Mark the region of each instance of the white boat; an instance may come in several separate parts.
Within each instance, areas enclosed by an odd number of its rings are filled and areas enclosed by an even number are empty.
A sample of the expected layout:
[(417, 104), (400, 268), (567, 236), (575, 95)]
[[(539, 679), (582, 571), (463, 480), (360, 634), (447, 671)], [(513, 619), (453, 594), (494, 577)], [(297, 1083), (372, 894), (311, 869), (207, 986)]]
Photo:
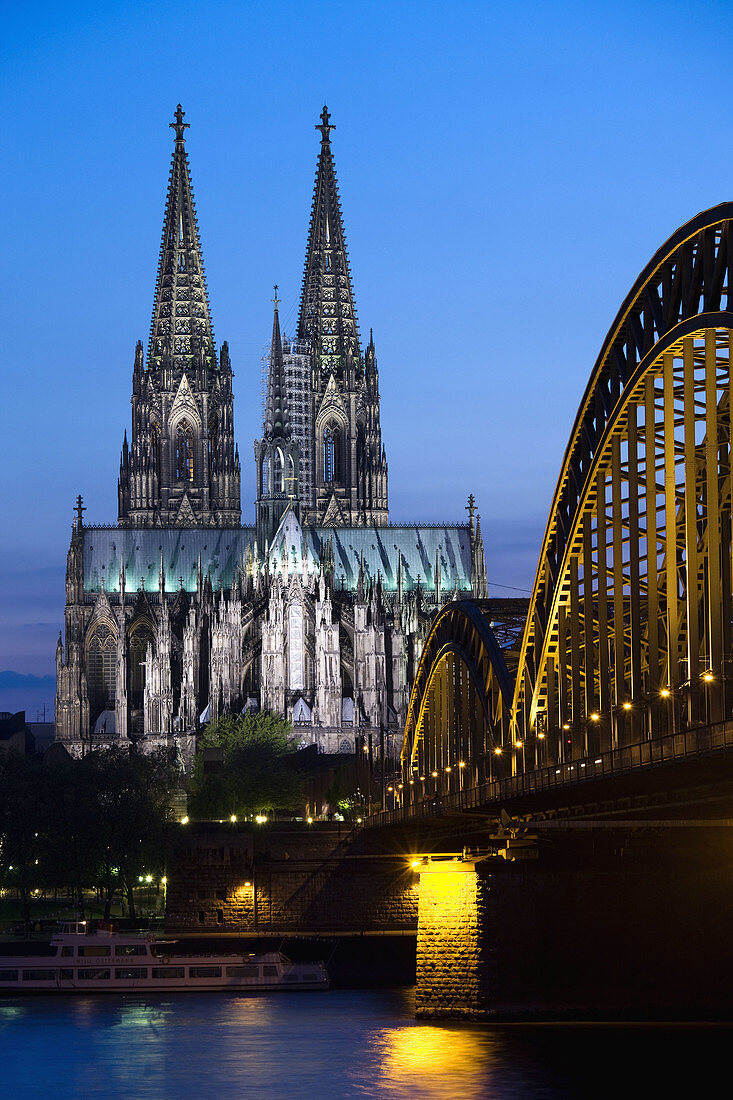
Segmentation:
[(51, 941), (56, 953), (39, 956), (0, 956), (0, 993), (49, 992), (95, 992), (226, 991), (245, 992), (326, 990), (329, 983), (324, 963), (294, 964), (278, 951), (258, 955), (224, 954), (209, 955), (172, 953), (176, 941), (155, 940), (152, 936), (118, 933), (112, 924), (101, 923), (95, 930), (84, 921), (63, 922)]

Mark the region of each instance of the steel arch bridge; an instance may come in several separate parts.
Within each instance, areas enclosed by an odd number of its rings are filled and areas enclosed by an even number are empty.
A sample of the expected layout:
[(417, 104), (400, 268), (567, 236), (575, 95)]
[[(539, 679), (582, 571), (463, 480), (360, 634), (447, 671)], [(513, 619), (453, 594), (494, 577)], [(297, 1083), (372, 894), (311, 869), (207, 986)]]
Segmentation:
[(514, 676), (510, 676), (480, 601), (449, 604), (435, 619), (423, 649), (409, 706), (403, 750), (404, 783), (431, 775), (436, 793), (450, 791), (453, 771), (462, 766), (474, 782), (585, 758), (665, 738), (702, 724), (708, 726), (730, 717), (733, 710), (733, 585), (731, 487), (733, 380), (730, 367), (733, 344), (733, 202), (704, 211), (678, 230), (655, 254), (627, 295), (601, 348), (577, 414), (550, 509)]

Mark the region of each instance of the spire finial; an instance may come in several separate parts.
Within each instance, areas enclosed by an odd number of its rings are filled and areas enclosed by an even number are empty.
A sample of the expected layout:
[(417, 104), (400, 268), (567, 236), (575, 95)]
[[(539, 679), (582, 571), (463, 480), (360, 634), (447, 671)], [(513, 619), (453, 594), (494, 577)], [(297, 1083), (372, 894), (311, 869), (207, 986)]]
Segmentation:
[(281, 301), (277, 295), (278, 288), (278, 284), (274, 284), (274, 296), (271, 301), (273, 302), (275, 311), (276, 312), (278, 311), (278, 307)]
[(179, 102), (175, 114), (175, 121), (168, 124), (170, 127), (175, 129), (176, 133), (176, 140), (181, 142), (185, 141), (184, 132), (185, 128), (190, 128), (189, 124), (183, 122), (183, 120), (185, 113), (182, 109), (181, 105)]
[(321, 115), (321, 124), (316, 124), (315, 128), (321, 131), (322, 136), (321, 140), (323, 145), (330, 143), (330, 131), (336, 128), (334, 125), (330, 123), (330, 115), (326, 106), (324, 105)]

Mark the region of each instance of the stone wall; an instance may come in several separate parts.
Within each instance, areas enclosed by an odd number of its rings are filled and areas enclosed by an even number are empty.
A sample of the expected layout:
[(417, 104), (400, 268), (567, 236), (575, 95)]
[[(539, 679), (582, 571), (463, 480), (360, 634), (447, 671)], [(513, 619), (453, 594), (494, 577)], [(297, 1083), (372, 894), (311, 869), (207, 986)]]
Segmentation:
[(351, 832), (346, 826), (292, 824), (209, 826), (205, 830), (183, 825), (174, 842), (167, 879), (167, 925), (172, 928), (201, 931), (322, 933), (328, 931), (371, 932), (414, 931), (417, 923), (417, 878), (406, 860), (365, 852), (364, 834)]
[(484, 1015), (493, 1006), (496, 990), (496, 963), (486, 932), (494, 922), (496, 903), (491, 881), (477, 872), (473, 863), (445, 864), (438, 870), (431, 868), (420, 875), (418, 911), (416, 1013), (417, 1017), (468, 1017)]

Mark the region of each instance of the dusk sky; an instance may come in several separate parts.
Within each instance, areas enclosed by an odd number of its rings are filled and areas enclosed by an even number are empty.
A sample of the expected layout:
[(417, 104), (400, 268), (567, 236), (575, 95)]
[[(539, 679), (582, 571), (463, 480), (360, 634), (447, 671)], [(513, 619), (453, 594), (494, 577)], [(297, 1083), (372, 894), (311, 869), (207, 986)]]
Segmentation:
[[(147, 344), (173, 134), (168, 125), (179, 100), (187, 114), (187, 143), (217, 344), (227, 338), (234, 368), (236, 433), (242, 462), (243, 522), (254, 521), (253, 441), (260, 432), (260, 359), (271, 329), (272, 284), (278, 282), (284, 331), (295, 329), (319, 137), (314, 128), (325, 102), (337, 127), (332, 137), (361, 333), (373, 326), (380, 373), (382, 432), (389, 462), (390, 516), (394, 522), (463, 522), (467, 493), (474, 492), (481, 514), (491, 595), (531, 589), (541, 536), (574, 415), (606, 332), (635, 277), (657, 248), (693, 214), (733, 197), (733, 8), (730, 3), (450, 2), (152, 2), (6, 5), (3, 11), (1, 197), (4, 229), (2, 370), (4, 403), (0, 513), (0, 672), (52, 676), (56, 638), (63, 621), (65, 563), (74, 497), (82, 492), (92, 524), (117, 521), (116, 487), (123, 430), (129, 427), (134, 343)], [(52, 700), (53, 688), (0, 677), (0, 711)]]

